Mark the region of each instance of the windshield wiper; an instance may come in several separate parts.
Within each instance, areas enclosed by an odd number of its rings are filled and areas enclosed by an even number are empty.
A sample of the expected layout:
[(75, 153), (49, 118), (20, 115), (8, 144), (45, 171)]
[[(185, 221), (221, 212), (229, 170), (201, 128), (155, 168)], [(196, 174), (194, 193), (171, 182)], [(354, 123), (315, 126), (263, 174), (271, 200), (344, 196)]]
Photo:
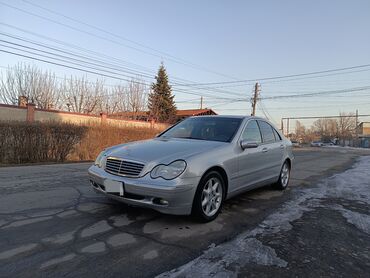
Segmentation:
[(190, 137), (191, 136), (187, 137), (177, 137), (175, 138), (186, 139), (190, 139), (199, 140), (212, 141), (212, 140), (200, 138)]

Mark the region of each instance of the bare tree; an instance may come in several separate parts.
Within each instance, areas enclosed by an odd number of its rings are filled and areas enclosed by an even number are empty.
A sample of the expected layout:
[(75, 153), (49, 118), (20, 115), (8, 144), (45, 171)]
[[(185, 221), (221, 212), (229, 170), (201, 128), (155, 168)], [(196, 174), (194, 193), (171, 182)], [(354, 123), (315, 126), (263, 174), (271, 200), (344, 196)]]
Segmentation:
[(144, 85), (142, 81), (138, 79), (134, 79), (129, 82), (129, 83), (127, 87), (127, 93), (128, 107), (128, 111), (133, 112), (133, 116), (136, 120), (138, 116), (138, 112), (141, 112), (145, 110), (147, 102), (147, 93), (148, 89), (146, 85)]
[(338, 134), (338, 124), (336, 120), (332, 119), (317, 119), (313, 124), (313, 130), (321, 136), (323, 140), (330, 140), (337, 136)]
[(51, 108), (61, 108), (60, 89), (56, 76), (50, 72), (44, 72), (34, 66), (19, 64), (13, 67), (9, 67), (1, 76), (0, 87), (0, 98), (1, 102), (9, 104), (17, 104), (20, 96), (24, 96), (31, 102), (35, 103), (38, 108), (48, 109)]
[(94, 83), (89, 82), (86, 77), (78, 78), (71, 77), (65, 79), (63, 85), (63, 97), (64, 103), (68, 111), (76, 112), (81, 113), (87, 113), (87, 114), (100, 112), (98, 104), (104, 87), (104, 83), (102, 80), (98, 80)]
[(356, 120), (353, 113), (347, 113), (349, 114), (344, 113), (340, 113), (340, 115), (338, 123), (339, 138), (342, 139), (348, 139), (352, 138), (356, 128)]
[(111, 94), (116, 97), (117, 108), (116, 112), (124, 112), (128, 111), (128, 110), (127, 89), (125, 85), (120, 84), (118, 85), (117, 85), (112, 89)]
[(99, 111), (102, 112), (109, 114), (113, 114), (117, 112), (119, 112), (120, 106), (120, 102), (121, 98), (115, 91), (115, 86), (113, 89), (109, 90), (105, 88), (102, 88), (101, 93), (98, 98), (98, 103)]
[(135, 120), (139, 111), (144, 111), (146, 108), (147, 97), (149, 89), (139, 77), (133, 79), (127, 84), (120, 84), (111, 88), (106, 87), (103, 80), (98, 79), (94, 82), (90, 82), (86, 77), (65, 77), (64, 80), (58, 82), (57, 77), (52, 72), (44, 72), (35, 66), (19, 64), (10, 68), (1, 75), (0, 86), (0, 102), (11, 104), (17, 104), (20, 96), (25, 96), (29, 102), (35, 103), (38, 108), (63, 110), (80, 113), (97, 114), (101, 112), (112, 114), (119, 112), (133, 112)]
[(303, 139), (306, 133), (306, 129), (305, 127), (301, 122), (297, 120), (295, 126), (295, 131), (296, 139)]
[(126, 85), (120, 84), (114, 87), (105, 98), (103, 102), (107, 105), (103, 106), (104, 110), (109, 112), (110, 114), (118, 112), (132, 112), (127, 117), (131, 119), (139, 119), (139, 113), (146, 110), (147, 97), (149, 88), (145, 85), (143, 81), (137, 78), (132, 80)]

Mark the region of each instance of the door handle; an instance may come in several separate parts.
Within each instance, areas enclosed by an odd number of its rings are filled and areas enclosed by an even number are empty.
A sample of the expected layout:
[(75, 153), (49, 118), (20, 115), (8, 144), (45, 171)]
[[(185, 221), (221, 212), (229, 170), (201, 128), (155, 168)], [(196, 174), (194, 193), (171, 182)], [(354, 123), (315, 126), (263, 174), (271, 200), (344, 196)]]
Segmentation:
[(284, 145), (280, 145), (280, 148), (283, 149), (284, 149)]
[(266, 147), (262, 149), (262, 153), (263, 151), (264, 153), (268, 151), (268, 147), (267, 149)]

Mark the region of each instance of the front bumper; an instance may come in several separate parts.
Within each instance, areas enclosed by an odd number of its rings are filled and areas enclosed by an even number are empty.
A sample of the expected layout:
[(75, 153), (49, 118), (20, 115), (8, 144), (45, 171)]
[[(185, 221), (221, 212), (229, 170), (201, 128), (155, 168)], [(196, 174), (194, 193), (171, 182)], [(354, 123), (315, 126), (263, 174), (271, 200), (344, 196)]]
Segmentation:
[[(136, 206), (152, 208), (153, 209), (163, 213), (179, 215), (189, 215), (191, 212), (193, 200), (200, 177), (184, 178), (177, 178), (173, 180), (165, 180), (161, 178), (152, 179), (149, 174), (139, 178), (130, 178), (113, 175), (105, 171), (97, 166), (93, 165), (88, 170), (91, 185), (96, 192), (103, 193), (108, 197), (124, 203)], [(104, 181), (107, 179), (122, 182), (124, 185), (124, 193), (121, 197), (119, 191), (109, 193), (105, 191)], [(162, 204), (161, 200), (167, 201)]]

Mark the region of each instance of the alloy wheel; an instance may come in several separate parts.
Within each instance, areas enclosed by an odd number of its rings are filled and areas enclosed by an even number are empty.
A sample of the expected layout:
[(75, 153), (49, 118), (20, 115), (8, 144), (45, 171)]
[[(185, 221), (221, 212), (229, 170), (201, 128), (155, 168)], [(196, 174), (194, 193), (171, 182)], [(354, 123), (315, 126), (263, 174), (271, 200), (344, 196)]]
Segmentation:
[(290, 173), (289, 167), (287, 163), (284, 163), (281, 173), (281, 177), (280, 178), (281, 182), (281, 186), (284, 188), (288, 185)]
[(221, 182), (218, 178), (214, 177), (211, 177), (206, 183), (203, 189), (201, 199), (201, 205), (203, 212), (206, 216), (211, 217), (216, 214), (220, 207), (222, 202), (223, 190), (223, 188)]

